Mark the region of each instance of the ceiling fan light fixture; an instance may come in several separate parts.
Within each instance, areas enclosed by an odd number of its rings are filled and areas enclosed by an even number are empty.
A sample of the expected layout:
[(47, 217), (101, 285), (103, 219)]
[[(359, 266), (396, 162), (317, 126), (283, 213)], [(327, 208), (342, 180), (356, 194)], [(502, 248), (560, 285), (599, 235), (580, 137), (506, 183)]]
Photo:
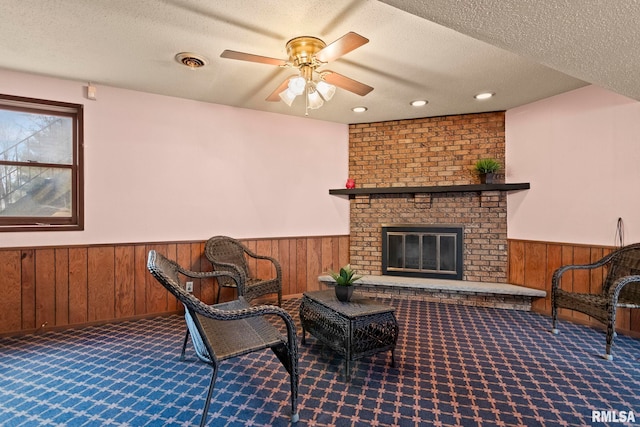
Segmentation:
[(316, 84), (316, 88), (317, 90), (325, 101), (330, 101), (334, 95), (336, 91), (336, 87), (335, 86), (325, 82), (321, 80)]
[(282, 101), (290, 107), (291, 107), (293, 102), (295, 99), (297, 95), (293, 93), (290, 89), (287, 89), (279, 93), (279, 96)]
[(306, 81), (302, 76), (298, 76), (290, 79), (288, 85), (288, 90), (295, 96), (301, 95), (304, 93), (306, 86)]
[(313, 109), (317, 109), (321, 107), (324, 103), (324, 102), (319, 92), (311, 88), (310, 88), (307, 95), (308, 101), (308, 108)]
[(296, 97), (304, 94), (305, 102), (305, 116), (308, 116), (308, 110), (320, 108), (325, 102), (331, 100), (338, 88), (344, 89), (358, 95), (363, 96), (367, 95), (373, 88), (358, 81), (329, 70), (319, 72), (318, 68), (330, 62), (335, 60), (369, 42), (368, 39), (354, 32), (349, 32), (328, 45), (319, 38), (308, 36), (295, 37), (287, 42), (286, 46), (288, 59), (279, 59), (230, 50), (224, 50), (220, 56), (224, 58), (253, 62), (284, 67), (298, 68), (299, 75), (286, 78), (265, 100), (269, 102), (284, 102), (291, 107)]

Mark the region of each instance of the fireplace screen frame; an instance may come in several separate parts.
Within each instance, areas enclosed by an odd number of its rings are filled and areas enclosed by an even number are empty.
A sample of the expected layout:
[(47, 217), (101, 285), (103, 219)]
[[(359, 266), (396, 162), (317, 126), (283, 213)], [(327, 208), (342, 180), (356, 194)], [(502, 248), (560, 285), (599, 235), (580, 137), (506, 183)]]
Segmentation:
[[(454, 225), (440, 225), (415, 224), (411, 225), (382, 225), (382, 274), (387, 275), (458, 280), (463, 280), (463, 248), (464, 244), (463, 240), (464, 230), (462, 226)], [(455, 269), (447, 270), (440, 268), (440, 245), (438, 245), (435, 257), (437, 265), (435, 269), (422, 268), (423, 258), (422, 250), (424, 246), (423, 241), (423, 236), (436, 236), (436, 242), (440, 243), (440, 236), (455, 236), (455, 247), (453, 251)], [(417, 268), (411, 267), (406, 267), (406, 236), (402, 240), (402, 258), (403, 266), (390, 266), (389, 257), (389, 252), (390, 248), (389, 237), (398, 235), (405, 236), (409, 235), (414, 236), (418, 236), (419, 241), (418, 246), (419, 254), (417, 257), (419, 264)]]

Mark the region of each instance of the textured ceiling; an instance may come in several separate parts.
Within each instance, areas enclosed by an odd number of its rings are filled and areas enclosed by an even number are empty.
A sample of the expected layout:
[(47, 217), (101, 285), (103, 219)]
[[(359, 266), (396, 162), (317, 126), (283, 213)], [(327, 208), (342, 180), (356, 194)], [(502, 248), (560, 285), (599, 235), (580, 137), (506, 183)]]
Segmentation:
[(477, 39), (499, 47), (583, 80), (611, 90), (640, 101), (640, 84), (637, 79), (640, 68), (640, 4), (637, 0), (625, 1), (595, 0), (481, 0), (461, 1), (439, 0), (381, 0), (384, 2)]
[[(343, 123), (367, 122), (508, 109), (593, 83), (639, 100), (640, 90), (632, 81), (639, 64), (638, 48), (637, 2), (486, 0), (455, 1), (289, 0), (256, 1), (248, 0), (58, 0), (0, 0), (3, 21), (0, 27), (0, 68), (95, 83), (98, 88), (105, 85), (270, 112), (304, 116), (304, 103), (298, 100), (290, 107), (264, 100), (293, 71), (274, 66), (220, 58), (221, 51), (228, 49), (286, 60), (285, 42), (294, 37), (304, 35), (317, 36), (329, 44), (351, 30), (368, 38), (370, 42), (323, 67), (375, 87), (373, 91), (364, 97), (339, 89), (333, 99), (319, 110), (310, 110), (310, 118)], [(182, 51), (197, 52), (210, 60), (206, 68), (191, 70), (176, 62), (173, 56)], [(472, 96), (481, 91), (497, 93), (490, 101), (478, 102)], [(423, 108), (410, 107), (409, 101), (424, 98), (430, 102)], [(360, 116), (349, 109), (361, 104), (370, 110)]]

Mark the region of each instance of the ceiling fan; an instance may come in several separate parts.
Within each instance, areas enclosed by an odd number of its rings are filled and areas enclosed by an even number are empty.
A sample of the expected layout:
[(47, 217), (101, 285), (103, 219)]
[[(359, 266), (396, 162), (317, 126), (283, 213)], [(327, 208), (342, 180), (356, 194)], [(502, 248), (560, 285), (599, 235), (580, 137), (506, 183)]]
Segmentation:
[(335, 92), (336, 86), (356, 94), (363, 96), (372, 91), (372, 87), (330, 70), (318, 70), (318, 68), (344, 55), (369, 42), (368, 39), (354, 32), (350, 32), (328, 45), (320, 39), (312, 36), (304, 36), (293, 38), (287, 42), (286, 47), (289, 58), (285, 60), (229, 50), (222, 51), (221, 57), (273, 65), (285, 68), (289, 67), (299, 69), (299, 74), (287, 77), (265, 100), (273, 102), (282, 101), (291, 106), (296, 96), (305, 94), (306, 115), (308, 110), (319, 108), (323, 105), (324, 101), (329, 101)]

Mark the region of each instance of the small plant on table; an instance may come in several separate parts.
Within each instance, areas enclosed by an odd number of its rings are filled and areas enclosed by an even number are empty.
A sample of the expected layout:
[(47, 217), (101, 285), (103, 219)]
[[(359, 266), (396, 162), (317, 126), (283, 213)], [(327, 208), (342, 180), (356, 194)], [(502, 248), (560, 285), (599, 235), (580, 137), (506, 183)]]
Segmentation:
[(335, 290), (337, 299), (346, 303), (351, 298), (353, 291), (353, 284), (363, 276), (356, 275), (356, 272), (351, 268), (350, 263), (339, 269), (339, 272), (329, 271), (328, 273), (336, 283)]

